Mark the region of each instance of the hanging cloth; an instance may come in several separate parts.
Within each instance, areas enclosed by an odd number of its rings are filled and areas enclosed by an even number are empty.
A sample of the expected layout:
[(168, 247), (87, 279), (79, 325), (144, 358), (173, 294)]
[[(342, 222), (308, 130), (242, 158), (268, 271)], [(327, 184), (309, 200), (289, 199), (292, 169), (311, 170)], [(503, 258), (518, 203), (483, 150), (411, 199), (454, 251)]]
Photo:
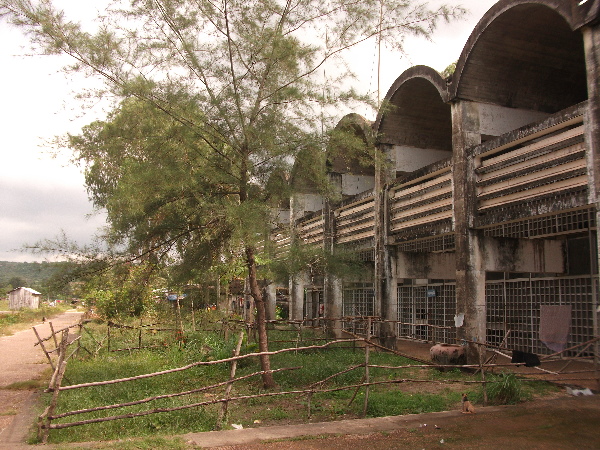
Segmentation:
[(559, 352), (565, 349), (568, 341), (571, 322), (571, 305), (540, 305), (540, 329), (539, 331), (540, 339), (547, 347), (555, 352)]

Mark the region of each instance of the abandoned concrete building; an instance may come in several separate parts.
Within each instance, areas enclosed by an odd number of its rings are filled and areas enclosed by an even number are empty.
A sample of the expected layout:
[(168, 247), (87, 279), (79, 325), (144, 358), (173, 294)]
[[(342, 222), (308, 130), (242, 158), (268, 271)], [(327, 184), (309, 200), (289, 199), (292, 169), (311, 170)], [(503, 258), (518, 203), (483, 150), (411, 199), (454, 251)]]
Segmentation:
[[(381, 170), (333, 165), (330, 172), (344, 195), (337, 205), (308, 190), (292, 199), (291, 220), (293, 230), (305, 243), (332, 250), (343, 248), (355, 250), (368, 264), (363, 276), (343, 280), (331, 274), (299, 274), (290, 281), (290, 318), (332, 320), (331, 329), (341, 336), (348, 317), (375, 317), (372, 333), (388, 346), (405, 337), (429, 342), (468, 343), (468, 359), (477, 357), (478, 342), (545, 355), (592, 340), (598, 333), (598, 224), (600, 206), (600, 0), (501, 0), (484, 15), (470, 36), (458, 60), (455, 73), (447, 80), (430, 67), (416, 66), (399, 75), (384, 99), (391, 105), (371, 125), (356, 115), (348, 116), (358, 130), (369, 125), (378, 135), (376, 147), (392, 163)], [(282, 249), (290, 242), (285, 232), (277, 239)]]

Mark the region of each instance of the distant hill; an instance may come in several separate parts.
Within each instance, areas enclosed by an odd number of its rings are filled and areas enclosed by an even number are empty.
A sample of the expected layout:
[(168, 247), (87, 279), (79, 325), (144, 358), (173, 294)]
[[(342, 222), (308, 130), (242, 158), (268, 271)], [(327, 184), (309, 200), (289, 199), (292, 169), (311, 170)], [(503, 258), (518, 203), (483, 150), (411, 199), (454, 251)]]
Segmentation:
[(60, 263), (36, 262), (29, 263), (27, 262), (18, 262), (0, 261), (0, 286), (5, 286), (10, 284), (11, 280), (20, 279), (26, 287), (39, 287), (56, 272), (59, 268)]

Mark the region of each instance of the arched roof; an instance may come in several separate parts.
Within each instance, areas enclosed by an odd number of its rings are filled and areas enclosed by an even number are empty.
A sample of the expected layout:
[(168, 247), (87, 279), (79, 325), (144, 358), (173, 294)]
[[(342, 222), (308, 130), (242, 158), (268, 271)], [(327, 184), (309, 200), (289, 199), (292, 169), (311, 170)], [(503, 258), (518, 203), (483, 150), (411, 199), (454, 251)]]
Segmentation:
[(428, 66), (416, 66), (407, 70), (397, 78), (386, 95), (381, 109), (374, 125), (380, 143), (384, 143), (445, 150), (451, 150), (451, 115), (446, 84), (438, 72)]
[(328, 168), (330, 172), (339, 173), (347, 173), (369, 175), (374, 174), (374, 167), (361, 164), (361, 157), (364, 157), (364, 145), (368, 144), (370, 137), (366, 135), (371, 131), (371, 122), (360, 115), (355, 113), (350, 113), (343, 117), (336, 126), (332, 134), (328, 147)]
[[(590, 0), (588, 5), (580, 5), (576, 0), (500, 0), (483, 17), (473, 31), (459, 58), (449, 91), (451, 101), (457, 98), (517, 108), (553, 113), (587, 99), (585, 62), (582, 35), (577, 30), (582, 24), (593, 3), (597, 6), (599, 0)], [(585, 6), (586, 10), (579, 10)]]

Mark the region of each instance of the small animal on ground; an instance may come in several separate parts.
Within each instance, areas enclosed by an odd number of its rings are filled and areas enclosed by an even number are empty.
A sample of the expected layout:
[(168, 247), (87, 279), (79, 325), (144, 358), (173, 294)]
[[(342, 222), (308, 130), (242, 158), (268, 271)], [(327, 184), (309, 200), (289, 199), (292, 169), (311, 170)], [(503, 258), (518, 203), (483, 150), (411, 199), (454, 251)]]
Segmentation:
[(463, 393), (462, 396), (462, 413), (467, 414), (471, 414), (475, 413), (475, 409), (471, 402), (468, 399), (467, 394)]

